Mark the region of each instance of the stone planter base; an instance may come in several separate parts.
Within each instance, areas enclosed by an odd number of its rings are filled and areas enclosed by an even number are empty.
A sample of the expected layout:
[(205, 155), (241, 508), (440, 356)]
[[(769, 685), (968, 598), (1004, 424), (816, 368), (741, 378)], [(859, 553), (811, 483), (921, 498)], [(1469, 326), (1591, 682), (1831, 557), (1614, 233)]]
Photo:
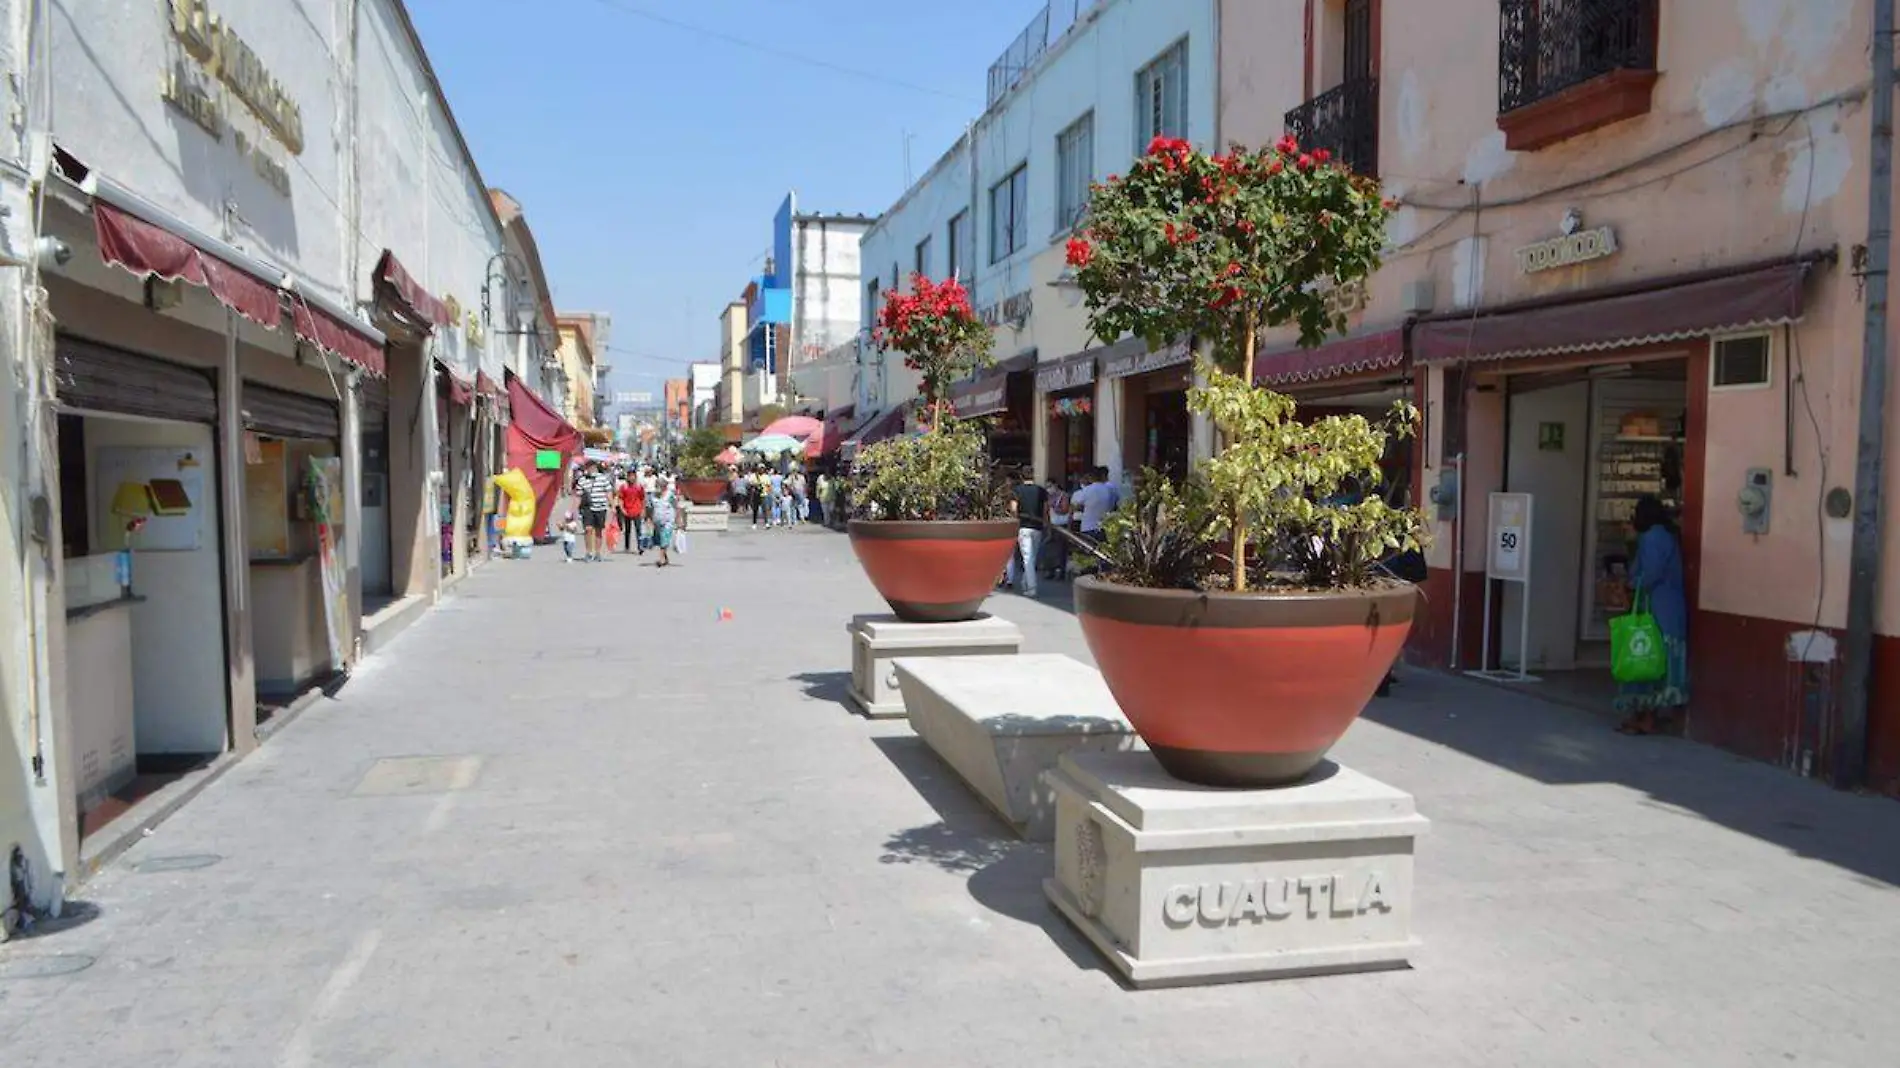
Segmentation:
[(1020, 835), (1031, 842), (1055, 840), (1055, 803), (1044, 773), (1054, 769), (1064, 752), (1138, 750), (1142, 744), (1095, 669), (1061, 654), (900, 659), (893, 662), (911, 725), (920, 738)]
[(709, 505), (686, 504), (682, 509), (682, 528), (690, 532), (726, 532), (729, 528), (731, 514), (729, 508), (723, 504)]
[(1020, 652), (1022, 641), (1020, 629), (1008, 621), (988, 616), (957, 623), (907, 623), (888, 615), (856, 616), (847, 627), (852, 643), (852, 670), (851, 701), (867, 718), (904, 718), (906, 708), (891, 661), (899, 657), (919, 658), (984, 655), (1014, 655)]
[(1049, 777), (1057, 802), (1056, 875), (1044, 883), (1047, 896), (1129, 982), (1137, 987), (1212, 983), (1406, 967), (1419, 946), (1411, 931), (1414, 842), (1428, 827), (1410, 795), (1344, 767), (1324, 763), (1302, 784), (1267, 790), (1222, 790), (1193, 786), (1167, 776), (1150, 753), (1066, 754)]

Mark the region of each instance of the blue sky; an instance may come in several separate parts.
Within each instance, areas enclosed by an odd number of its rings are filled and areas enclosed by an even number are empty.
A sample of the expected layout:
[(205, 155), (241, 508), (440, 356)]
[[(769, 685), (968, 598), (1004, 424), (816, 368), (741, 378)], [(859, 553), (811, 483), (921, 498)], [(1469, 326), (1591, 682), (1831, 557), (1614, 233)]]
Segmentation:
[[(656, 389), (660, 378), (681, 376), (686, 361), (717, 358), (717, 315), (762, 265), (773, 214), (788, 189), (798, 191), (801, 210), (878, 213), (902, 194), (906, 131), (914, 173), (922, 174), (981, 109), (987, 69), (1042, 6), (1041, 0), (959, 0), (936, 4), (893, 4), (879, 0), (455, 0), (409, 0), (409, 6), (456, 116), (488, 184), (506, 189), (522, 203), (540, 249), (558, 308), (608, 311), (614, 318), (614, 389)], [(875, 74), (892, 81), (872, 80), (739, 45), (637, 15), (633, 10), (712, 29), (793, 55)], [(913, 83), (946, 95), (916, 91), (893, 82)]]

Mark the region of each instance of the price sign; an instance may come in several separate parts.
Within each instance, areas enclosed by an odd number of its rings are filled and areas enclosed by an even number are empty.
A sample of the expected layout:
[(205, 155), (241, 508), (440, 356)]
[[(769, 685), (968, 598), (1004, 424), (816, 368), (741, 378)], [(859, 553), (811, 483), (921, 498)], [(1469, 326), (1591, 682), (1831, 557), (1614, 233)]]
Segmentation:
[(1532, 495), (1520, 493), (1491, 493), (1489, 497), (1489, 547), (1487, 559), (1487, 574), (1490, 579), (1528, 582), (1530, 572), (1532, 529)]

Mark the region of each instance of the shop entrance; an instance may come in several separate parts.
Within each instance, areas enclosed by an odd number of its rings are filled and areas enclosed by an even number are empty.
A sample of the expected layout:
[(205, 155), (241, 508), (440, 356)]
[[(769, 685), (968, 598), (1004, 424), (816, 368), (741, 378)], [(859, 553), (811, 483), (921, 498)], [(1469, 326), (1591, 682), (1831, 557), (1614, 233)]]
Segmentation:
[(1523, 586), (1505, 583), (1493, 639), (1503, 665), (1540, 675), (1554, 695), (1609, 709), (1617, 691), (1609, 672), (1608, 619), (1629, 609), (1628, 582), (1635, 535), (1629, 523), (1638, 500), (1652, 494), (1679, 517), (1685, 501), (1685, 452), (1694, 429), (1688, 421), (1687, 357), (1668, 357), (1508, 375), (1504, 381), (1507, 394), (1505, 488), (1533, 495), (1530, 599), (1538, 608), (1530, 617), (1528, 649), (1519, 649), (1518, 622), (1525, 607)]
[(214, 438), (216, 391), (209, 373), (62, 336), (57, 341), (60, 412), (56, 428), (60, 494), (60, 538), (65, 584), (65, 701), (73, 732), (75, 783), (82, 839), (165, 785), (207, 764), (229, 744), (229, 683), (225, 643), (219, 476)]
[(1082, 474), (1094, 467), (1096, 429), (1093, 408), (1093, 386), (1049, 396), (1047, 400), (1050, 416), (1046, 458), (1049, 477), (1070, 490), (1078, 485)]
[(389, 396), (386, 379), (365, 379), (359, 395), (362, 428), (360, 433), (362, 482), (360, 490), (362, 528), (359, 561), (365, 615), (369, 615), (392, 599), (389, 492), (390, 480)]

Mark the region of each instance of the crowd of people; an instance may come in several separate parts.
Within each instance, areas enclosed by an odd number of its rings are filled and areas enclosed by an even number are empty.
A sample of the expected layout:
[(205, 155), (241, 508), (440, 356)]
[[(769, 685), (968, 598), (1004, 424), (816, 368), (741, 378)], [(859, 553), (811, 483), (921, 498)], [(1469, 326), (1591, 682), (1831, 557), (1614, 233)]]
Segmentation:
[(560, 540), (567, 562), (604, 562), (612, 544), (617, 543), (622, 554), (643, 555), (652, 550), (658, 553), (657, 567), (671, 566), (671, 556), (680, 536), (677, 530), (680, 507), (676, 478), (646, 465), (612, 465), (600, 460), (587, 460), (575, 466), (570, 490), (579, 507), (558, 521), (554, 535)]
[(748, 472), (734, 467), (728, 474), (727, 503), (734, 516), (750, 515), (752, 529), (791, 529), (804, 522), (824, 523), (825, 501), (828, 497), (830, 476), (824, 473), (814, 474), (794, 466), (784, 470), (758, 465)]
[(1069, 534), (1084, 542), (1098, 544), (1104, 539), (1104, 520), (1123, 501), (1124, 489), (1112, 479), (1106, 466), (1084, 471), (1075, 483), (1052, 478), (1039, 483), (1027, 465), (1017, 470), (1011, 504), (1019, 525), (1017, 552), (1011, 558), (1000, 585), (1013, 587), (1030, 598), (1039, 595), (1039, 580), (1064, 580), (1087, 564), (1073, 556)]

